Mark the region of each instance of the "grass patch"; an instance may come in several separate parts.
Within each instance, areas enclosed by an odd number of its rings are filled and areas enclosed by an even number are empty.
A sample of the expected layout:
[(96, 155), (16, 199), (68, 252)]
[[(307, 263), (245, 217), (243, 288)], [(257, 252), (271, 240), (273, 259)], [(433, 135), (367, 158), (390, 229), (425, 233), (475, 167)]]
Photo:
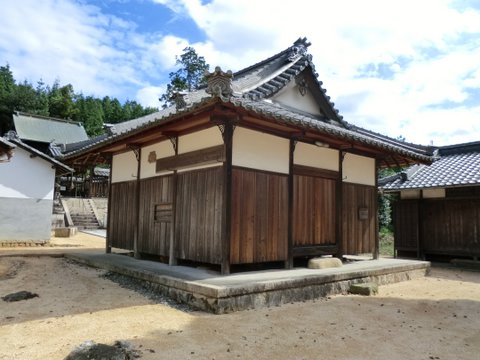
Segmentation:
[(381, 256), (394, 256), (394, 239), (393, 232), (390, 230), (386, 228), (381, 228), (379, 234), (379, 251)]

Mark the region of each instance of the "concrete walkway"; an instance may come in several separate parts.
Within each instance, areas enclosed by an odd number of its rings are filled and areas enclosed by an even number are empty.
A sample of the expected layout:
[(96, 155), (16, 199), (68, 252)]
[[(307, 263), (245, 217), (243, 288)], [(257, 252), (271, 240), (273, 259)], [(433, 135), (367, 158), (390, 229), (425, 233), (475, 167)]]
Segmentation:
[(274, 306), (292, 302), (318, 298), (347, 291), (351, 284), (356, 283), (374, 282), (380, 285), (407, 280), (425, 275), (429, 271), (430, 262), (393, 259), (385, 259), (350, 262), (339, 268), (321, 269), (296, 268), (291, 270), (272, 270), (247, 272), (223, 276), (214, 271), (182, 266), (170, 266), (157, 262), (136, 259), (125, 255), (76, 252), (65, 254), (67, 257), (87, 265), (104, 269), (132, 277), (165, 294), (181, 302), (187, 303), (199, 309), (216, 313), (223, 313), (267, 306)]

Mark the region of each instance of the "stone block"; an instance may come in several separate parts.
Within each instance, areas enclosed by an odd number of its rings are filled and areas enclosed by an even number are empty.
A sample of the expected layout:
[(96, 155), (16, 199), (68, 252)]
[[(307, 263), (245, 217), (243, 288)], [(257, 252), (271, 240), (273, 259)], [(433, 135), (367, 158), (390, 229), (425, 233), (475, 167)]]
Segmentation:
[(54, 236), (57, 237), (69, 237), (74, 236), (77, 232), (77, 228), (75, 227), (63, 227), (59, 228), (55, 228), (54, 231)]
[(337, 258), (333, 257), (328, 257), (330, 258), (313, 258), (309, 260), (308, 264), (308, 268), (311, 269), (323, 269), (328, 268), (339, 267), (343, 266), (343, 264), (341, 260)]
[(370, 283), (352, 284), (350, 287), (349, 292), (353, 294), (363, 295), (367, 296), (374, 295), (378, 294), (378, 285), (375, 283), (368, 282)]

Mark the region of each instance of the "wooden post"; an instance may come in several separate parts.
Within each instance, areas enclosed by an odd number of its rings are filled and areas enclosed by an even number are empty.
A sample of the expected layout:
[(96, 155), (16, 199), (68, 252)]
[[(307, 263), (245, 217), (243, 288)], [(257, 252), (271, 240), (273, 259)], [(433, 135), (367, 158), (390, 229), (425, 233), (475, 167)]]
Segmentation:
[(137, 147), (133, 149), (133, 150), (137, 159), (137, 167), (136, 190), (136, 202), (135, 206), (136, 212), (136, 220), (134, 223), (134, 244), (133, 242), (134, 257), (139, 260), (140, 254), (138, 247), (140, 228), (139, 224), (140, 222), (140, 185), (141, 165), (142, 151), (141, 147)]
[(294, 153), (296, 144), (296, 140), (290, 138), (289, 149), (289, 163), (288, 186), (288, 228), (287, 259), (285, 262), (285, 268), (289, 269), (293, 269), (293, 241), (294, 243), (293, 234), (293, 221), (294, 213), (293, 215), (294, 199)]
[(420, 190), (419, 198), (418, 203), (418, 216), (417, 235), (418, 233), (417, 240), (417, 257), (418, 259), (425, 260), (425, 258), (423, 246), (424, 239), (423, 238), (424, 234), (423, 233), (423, 190)]
[(225, 149), (224, 176), (224, 208), (222, 221), (223, 223), (223, 240), (222, 255), (221, 274), (230, 274), (230, 253), (231, 231), (231, 226), (232, 218), (231, 220), (232, 206), (232, 159), (233, 137), (233, 123), (228, 118), (224, 123), (223, 137), (224, 141)]
[(95, 165), (92, 165), (89, 170), (90, 170), (89, 173), (90, 177), (89, 175), (88, 185), (89, 184), (88, 188), (88, 192), (86, 195), (87, 198), (91, 198), (92, 196), (94, 183), (93, 181)]
[(379, 223), (378, 202), (378, 179), (379, 171), (378, 173), (379, 165), (379, 160), (375, 158), (375, 186), (376, 192), (375, 192), (377, 195), (374, 204), (375, 209), (374, 210), (375, 218), (374, 216), (375, 226), (375, 237), (374, 241), (373, 258), (375, 260), (379, 259)]
[(107, 219), (106, 240), (106, 253), (111, 253), (112, 246), (111, 245), (111, 226), (112, 222), (111, 217), (112, 211), (111, 207), (112, 201), (111, 202), (112, 192), (112, 184), (113, 162), (113, 157), (111, 154), (109, 159), (110, 167), (110, 168), (108, 184), (108, 189), (107, 210)]
[[(176, 221), (176, 207), (177, 185), (177, 181), (178, 177), (177, 174), (177, 170), (175, 169), (172, 176), (172, 216), (170, 229), (169, 250), (169, 265), (172, 266), (177, 265), (177, 260), (175, 256), (175, 243)], [(178, 154), (178, 135), (171, 139), (174, 148), (175, 154), (176, 157)]]
[(335, 200), (336, 204), (335, 215), (335, 234), (337, 249), (337, 257), (342, 259), (345, 251), (343, 241), (343, 161), (345, 154), (343, 151), (339, 151), (338, 177), (337, 177), (335, 189)]

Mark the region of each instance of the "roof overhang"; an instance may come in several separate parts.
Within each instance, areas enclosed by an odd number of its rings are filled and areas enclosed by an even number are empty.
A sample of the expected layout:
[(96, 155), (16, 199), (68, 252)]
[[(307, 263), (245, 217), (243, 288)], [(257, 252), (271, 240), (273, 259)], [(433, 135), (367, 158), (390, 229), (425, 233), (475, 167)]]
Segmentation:
[(213, 126), (220, 120), (236, 120), (236, 125), (273, 134), (282, 137), (305, 142), (360, 155), (372, 157), (378, 160), (380, 166), (387, 167), (392, 166), (399, 167), (419, 163), (429, 164), (433, 159), (427, 152), (410, 144), (404, 144), (399, 141), (380, 135), (354, 129), (348, 129), (320, 120), (295, 113), (264, 102), (259, 103), (251, 100), (239, 98), (233, 98), (208, 97), (197, 103), (177, 111), (170, 115), (156, 119), (122, 134), (113, 135), (104, 139), (100, 142), (72, 152), (67, 154), (63, 157), (64, 161), (74, 168), (83, 168), (106, 162), (113, 155), (189, 133)]

